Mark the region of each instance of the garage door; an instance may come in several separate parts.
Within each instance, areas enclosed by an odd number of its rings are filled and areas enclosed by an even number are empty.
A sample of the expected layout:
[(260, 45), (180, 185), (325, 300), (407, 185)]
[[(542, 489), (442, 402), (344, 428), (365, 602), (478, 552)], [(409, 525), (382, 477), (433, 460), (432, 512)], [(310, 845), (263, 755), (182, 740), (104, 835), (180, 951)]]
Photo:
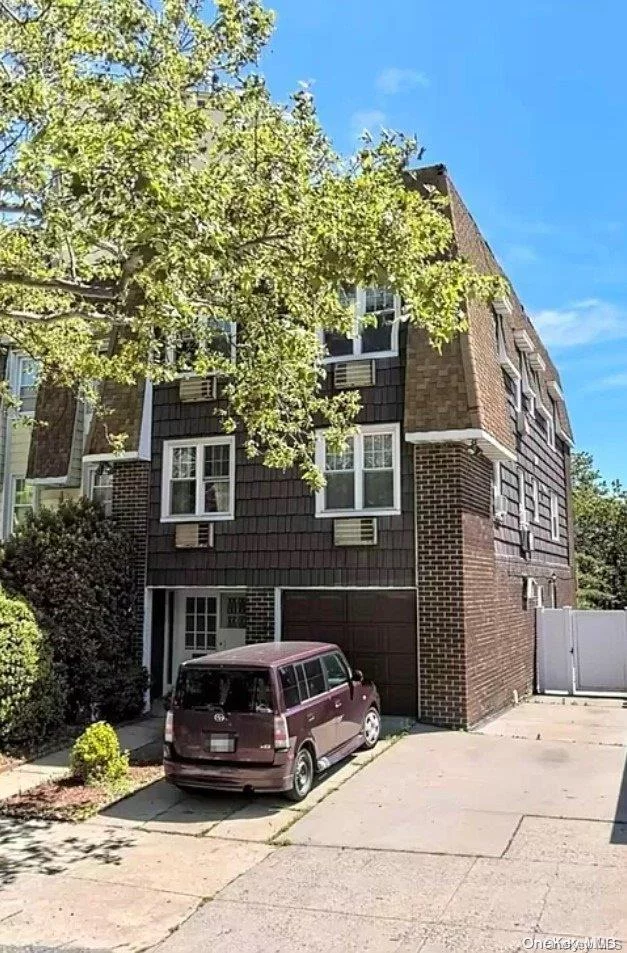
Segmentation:
[(282, 640), (309, 640), (334, 642), (341, 647), (353, 667), (361, 669), (378, 684), (384, 713), (415, 716), (417, 711), (416, 610), (414, 591), (366, 590), (343, 590), (293, 591), (285, 590), (282, 599)]

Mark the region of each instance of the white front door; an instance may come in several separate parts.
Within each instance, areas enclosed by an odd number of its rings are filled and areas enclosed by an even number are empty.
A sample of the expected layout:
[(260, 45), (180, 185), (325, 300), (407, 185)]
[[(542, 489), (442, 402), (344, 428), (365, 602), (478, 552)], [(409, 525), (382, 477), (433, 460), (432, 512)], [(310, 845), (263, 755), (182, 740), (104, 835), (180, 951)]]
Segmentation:
[(209, 652), (229, 649), (244, 645), (246, 641), (246, 594), (234, 592), (221, 592), (214, 590), (190, 589), (176, 591), (175, 604), (173, 662), (173, 673), (175, 680), (178, 667), (183, 661), (204, 655)]

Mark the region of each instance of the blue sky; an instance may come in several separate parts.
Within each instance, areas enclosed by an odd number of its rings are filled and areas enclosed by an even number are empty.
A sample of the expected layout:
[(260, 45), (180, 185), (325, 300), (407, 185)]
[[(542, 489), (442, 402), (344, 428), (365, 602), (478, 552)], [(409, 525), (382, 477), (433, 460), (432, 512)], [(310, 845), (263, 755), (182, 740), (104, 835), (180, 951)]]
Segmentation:
[(627, 84), (625, 77), (627, 6), (617, 0), (486, 0), (437, 2), (418, 0), (274, 0), (279, 23), (262, 65), (276, 96), (282, 99), (302, 80), (311, 82), (324, 126), (341, 152), (351, 149), (360, 128), (385, 125), (416, 134), (426, 147), (425, 163), (445, 162), (463, 197), (540, 330), (562, 374), (578, 448), (590, 450), (605, 477), (627, 479), (627, 189), (625, 185), (625, 153), (627, 145)]

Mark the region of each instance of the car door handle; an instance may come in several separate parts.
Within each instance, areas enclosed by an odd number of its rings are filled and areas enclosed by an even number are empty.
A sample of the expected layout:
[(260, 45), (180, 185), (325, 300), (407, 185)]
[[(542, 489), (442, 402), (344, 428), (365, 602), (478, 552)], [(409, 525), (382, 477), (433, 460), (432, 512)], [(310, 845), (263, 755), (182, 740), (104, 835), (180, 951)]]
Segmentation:
[(313, 722), (315, 719), (315, 714), (312, 713), (307, 715), (307, 721), (309, 722)]
[(342, 707), (342, 703), (340, 700), (336, 700), (334, 703), (334, 707), (337, 709), (341, 708)]

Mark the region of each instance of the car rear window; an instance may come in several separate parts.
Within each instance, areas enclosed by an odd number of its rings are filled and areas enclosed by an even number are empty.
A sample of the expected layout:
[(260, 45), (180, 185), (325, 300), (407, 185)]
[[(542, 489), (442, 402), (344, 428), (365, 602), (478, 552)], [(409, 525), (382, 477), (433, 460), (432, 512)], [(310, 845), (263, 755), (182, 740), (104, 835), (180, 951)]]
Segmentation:
[(222, 710), (226, 712), (245, 713), (265, 713), (272, 712), (274, 708), (269, 674), (268, 670), (250, 669), (230, 669), (199, 667), (182, 667), (179, 672), (175, 698), (176, 707), (190, 710)]

